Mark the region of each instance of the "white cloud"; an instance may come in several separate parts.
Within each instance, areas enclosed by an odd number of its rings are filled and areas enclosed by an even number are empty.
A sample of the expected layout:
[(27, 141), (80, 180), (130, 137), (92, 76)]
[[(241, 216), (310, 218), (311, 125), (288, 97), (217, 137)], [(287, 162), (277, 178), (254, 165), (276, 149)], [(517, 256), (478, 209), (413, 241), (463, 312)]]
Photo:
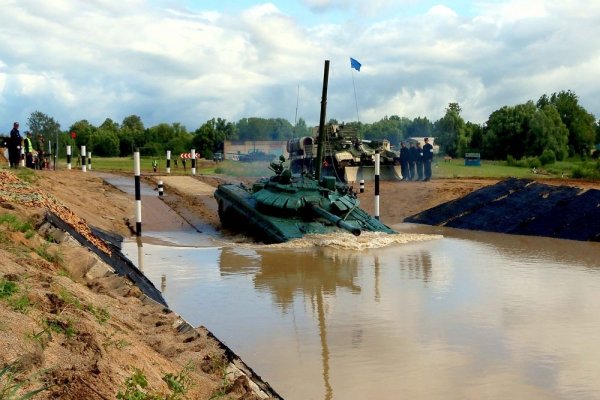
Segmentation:
[[(386, 115), (441, 117), (448, 102), (459, 101), (465, 118), (482, 123), (496, 108), (538, 98), (541, 94), (570, 89), (577, 93), (583, 106), (598, 116), (600, 112), (599, 87), (595, 74), (599, 67), (600, 51), (593, 38), (600, 36), (600, 5), (590, 0), (581, 0), (576, 4), (552, 0), (485, 2), (475, 4), (476, 15), (466, 15), (449, 4), (437, 4), (421, 14), (408, 16), (396, 11), (415, 2), (395, 3), (383, 0), (373, 4), (373, 9), (391, 11), (375, 22), (361, 18), (366, 2), (310, 1), (308, 6), (348, 13), (345, 21), (317, 25), (281, 11), (276, 2), (257, 4), (236, 15), (217, 10), (190, 11), (171, 2), (165, 10), (145, 0), (126, 2), (111, 0), (80, 2), (66, 0), (47, 3), (25, 0), (2, 4), (0, 40), (0, 121), (26, 118), (36, 109), (53, 115), (65, 128), (82, 117), (98, 124), (108, 117), (118, 121), (130, 114), (139, 114), (148, 126), (163, 122), (183, 122), (191, 131), (213, 116), (233, 120), (250, 116), (294, 118), (298, 84), (301, 88), (299, 115), (311, 124), (318, 122), (323, 60), (331, 59), (329, 116), (343, 121), (356, 120), (354, 86), (362, 122), (372, 122)], [(364, 64), (360, 72), (350, 70), (350, 55)]]

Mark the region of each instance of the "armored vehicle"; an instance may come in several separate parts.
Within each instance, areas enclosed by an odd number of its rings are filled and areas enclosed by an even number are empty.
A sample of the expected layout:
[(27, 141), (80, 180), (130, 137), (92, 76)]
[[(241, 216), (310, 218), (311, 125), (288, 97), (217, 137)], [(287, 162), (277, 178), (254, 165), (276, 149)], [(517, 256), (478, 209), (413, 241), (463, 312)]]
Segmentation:
[[(285, 159), (282, 155), (279, 160), (270, 163), (270, 169), (275, 173), (271, 177), (258, 180), (250, 187), (240, 184), (220, 184), (214, 194), (218, 204), (219, 217), (224, 227), (234, 231), (245, 232), (267, 243), (278, 243), (301, 237), (307, 234), (346, 231), (358, 236), (363, 231), (374, 231), (392, 234), (396, 232), (360, 208), (358, 198), (349, 186), (339, 181), (333, 176), (322, 176), (322, 162), (315, 162), (314, 174), (310, 173), (295, 174), (284, 166)], [(304, 145), (308, 145), (309, 152), (315, 150), (316, 160), (323, 160), (322, 152), (325, 133), (325, 108), (329, 61), (325, 61), (325, 67), (320, 129), (316, 150), (308, 138)]]
[[(333, 176), (341, 182), (355, 182), (362, 179), (367, 180), (373, 180), (375, 167), (375, 155), (378, 151), (380, 155), (380, 179), (385, 180), (391, 180), (402, 179), (400, 168), (400, 153), (391, 150), (390, 142), (386, 139), (376, 140), (366, 140), (360, 139), (355, 129), (351, 126), (330, 124), (325, 127), (323, 174), (327, 176)], [(317, 140), (315, 136), (290, 139), (287, 144), (287, 150), (290, 155), (290, 167), (293, 173), (303, 173), (315, 168), (315, 160), (317, 156)]]

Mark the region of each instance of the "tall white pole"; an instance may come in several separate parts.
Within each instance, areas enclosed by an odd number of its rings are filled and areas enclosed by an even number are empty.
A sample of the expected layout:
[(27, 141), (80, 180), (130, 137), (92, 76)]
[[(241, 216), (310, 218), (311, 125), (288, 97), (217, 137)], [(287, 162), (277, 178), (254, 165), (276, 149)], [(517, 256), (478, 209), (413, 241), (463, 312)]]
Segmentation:
[(169, 174), (170, 174), (170, 170), (171, 154), (171, 150), (167, 150), (166, 153), (166, 173)]
[(195, 175), (196, 173), (196, 154), (195, 149), (191, 149), (191, 169), (192, 175)]
[(66, 149), (67, 157), (67, 169), (70, 170), (72, 169), (71, 160), (71, 145), (67, 145)]
[(142, 215), (141, 192), (141, 182), (140, 153), (138, 148), (134, 153), (134, 171), (135, 199), (136, 221), (136, 238), (138, 249), (138, 268), (143, 271), (143, 262), (142, 237)]
[(379, 207), (379, 193), (380, 171), (380, 156), (379, 151), (375, 151), (375, 182), (374, 180), (375, 187), (375, 194), (374, 209), (375, 213), (374, 217), (379, 220), (379, 214), (380, 216)]
[(86, 164), (86, 147), (87, 146), (83, 145), (81, 147), (81, 164), (82, 172), (86, 172), (87, 171)]

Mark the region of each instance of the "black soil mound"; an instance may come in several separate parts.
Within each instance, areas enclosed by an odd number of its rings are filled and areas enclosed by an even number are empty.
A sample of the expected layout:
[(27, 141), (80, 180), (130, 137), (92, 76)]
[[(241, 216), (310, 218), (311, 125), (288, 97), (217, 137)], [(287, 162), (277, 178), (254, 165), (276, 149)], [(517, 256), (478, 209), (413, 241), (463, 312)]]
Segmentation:
[(600, 241), (600, 190), (593, 189), (585, 190), (573, 187), (548, 185), (525, 179), (511, 178), (473, 192), (466, 196), (443, 204), (407, 218), (405, 222), (444, 226), (456, 228), (504, 233), (540, 236), (586, 241)]

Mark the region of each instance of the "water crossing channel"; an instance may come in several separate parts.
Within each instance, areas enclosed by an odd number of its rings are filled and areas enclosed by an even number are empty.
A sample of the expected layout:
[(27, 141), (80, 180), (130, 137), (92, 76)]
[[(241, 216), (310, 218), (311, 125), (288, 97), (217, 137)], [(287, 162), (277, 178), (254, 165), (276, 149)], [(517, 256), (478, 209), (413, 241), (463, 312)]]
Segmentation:
[[(411, 243), (394, 243), (378, 248), (358, 249), (349, 242), (352, 236), (328, 244), (315, 240), (284, 247), (231, 243), (189, 228), (145, 232), (144, 272), (161, 289), (169, 305), (193, 325), (205, 325), (288, 400), (299, 399), (595, 399), (600, 398), (600, 342), (597, 337), (600, 330), (600, 244), (405, 225), (397, 225), (402, 231), (443, 234), (430, 240)], [(137, 252), (135, 240), (125, 241), (123, 251), (135, 261)]]

